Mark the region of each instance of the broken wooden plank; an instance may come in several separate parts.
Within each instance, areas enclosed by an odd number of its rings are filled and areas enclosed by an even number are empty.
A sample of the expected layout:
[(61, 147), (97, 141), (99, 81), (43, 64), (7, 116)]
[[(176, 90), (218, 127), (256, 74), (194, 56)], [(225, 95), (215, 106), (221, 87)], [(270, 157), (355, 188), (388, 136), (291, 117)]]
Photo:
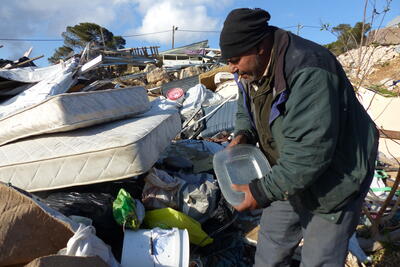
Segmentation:
[(387, 130), (383, 129), (379, 129), (381, 139), (382, 138), (386, 138), (391, 139), (400, 140), (400, 131)]
[(26, 60), (14, 65), (7, 67), (2, 68), (4, 69), (9, 69), (16, 68), (25, 64), (41, 58), (45, 56), (43, 55), (30, 59)]

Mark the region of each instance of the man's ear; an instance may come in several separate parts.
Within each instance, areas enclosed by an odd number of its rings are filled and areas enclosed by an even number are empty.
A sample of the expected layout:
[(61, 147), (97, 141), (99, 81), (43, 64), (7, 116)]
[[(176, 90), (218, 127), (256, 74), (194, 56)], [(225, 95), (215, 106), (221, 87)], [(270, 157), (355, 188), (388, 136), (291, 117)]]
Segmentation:
[(265, 46), (262, 44), (265, 42), (261, 42), (258, 46), (257, 44), (256, 51), (257, 49), (257, 55), (263, 55), (265, 52)]

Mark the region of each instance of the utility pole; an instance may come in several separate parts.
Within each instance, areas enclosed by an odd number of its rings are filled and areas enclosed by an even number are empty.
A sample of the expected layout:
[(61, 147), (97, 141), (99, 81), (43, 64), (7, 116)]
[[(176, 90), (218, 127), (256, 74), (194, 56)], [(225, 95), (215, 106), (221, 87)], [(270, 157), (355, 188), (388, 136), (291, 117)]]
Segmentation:
[(178, 30), (178, 27), (175, 27), (173, 24), (172, 29), (172, 50), (174, 47), (174, 39), (175, 31)]
[(297, 35), (301, 36), (298, 34), (300, 33), (300, 29), (304, 28), (303, 27), (303, 25), (299, 24), (297, 26)]

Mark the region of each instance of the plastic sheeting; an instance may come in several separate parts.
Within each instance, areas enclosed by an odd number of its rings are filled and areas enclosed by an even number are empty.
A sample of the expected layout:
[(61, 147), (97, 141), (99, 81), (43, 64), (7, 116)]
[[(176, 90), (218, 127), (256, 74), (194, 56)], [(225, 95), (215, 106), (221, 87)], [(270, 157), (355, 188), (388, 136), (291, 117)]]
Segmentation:
[(85, 226), (81, 224), (78, 229), (75, 233), (73, 237), (71, 237), (67, 244), (67, 247), (58, 253), (62, 255), (77, 256), (98, 256), (104, 260), (109, 266), (114, 267), (119, 267), (120, 265), (116, 260), (113, 255), (109, 246), (108, 246), (100, 239), (95, 235), (95, 230), (93, 226)]
[(69, 65), (70, 61), (65, 62), (67, 63), (61, 63), (59, 64), (41, 68), (33, 67), (18, 68), (6, 70), (0, 70), (0, 77), (9, 80), (26, 83), (36, 83), (53, 76), (59, 73), (65, 69), (65, 65)]
[(144, 206), (148, 209), (156, 209), (168, 207), (178, 209), (187, 215), (201, 222), (207, 220), (217, 208), (217, 196), (219, 189), (216, 182), (211, 174), (204, 173), (202, 174), (192, 174), (176, 173), (172, 175), (162, 170), (153, 168), (145, 178), (146, 183), (143, 190), (143, 200)]
[(183, 117), (188, 118), (202, 106), (206, 106), (218, 103), (224, 99), (219, 95), (206, 88), (203, 84), (198, 84), (191, 88), (186, 92), (185, 97), (182, 108), (181, 113)]
[(21, 93), (6, 101), (0, 105), (0, 118), (6, 116), (24, 108), (36, 104), (50, 96), (65, 93), (71, 86), (75, 84), (76, 80), (73, 76), (78, 64), (77, 59), (73, 58), (68, 61), (65, 67), (58, 72), (57, 72)]

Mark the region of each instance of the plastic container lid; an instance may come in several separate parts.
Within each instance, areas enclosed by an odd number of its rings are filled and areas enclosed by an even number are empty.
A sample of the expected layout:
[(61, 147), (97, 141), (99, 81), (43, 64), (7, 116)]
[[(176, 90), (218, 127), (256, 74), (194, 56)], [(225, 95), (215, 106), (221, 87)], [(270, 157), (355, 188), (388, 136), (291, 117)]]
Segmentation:
[(244, 199), (244, 193), (235, 191), (231, 187), (232, 184), (248, 184), (253, 180), (264, 176), (271, 170), (271, 166), (263, 153), (256, 146), (244, 144), (240, 144), (232, 147), (230, 147), (216, 153), (213, 159), (213, 166), (222, 192), (226, 200), (233, 206), (239, 205)]
[(175, 101), (181, 98), (184, 94), (184, 92), (182, 88), (172, 88), (167, 91), (166, 95), (169, 100), (171, 100)]

